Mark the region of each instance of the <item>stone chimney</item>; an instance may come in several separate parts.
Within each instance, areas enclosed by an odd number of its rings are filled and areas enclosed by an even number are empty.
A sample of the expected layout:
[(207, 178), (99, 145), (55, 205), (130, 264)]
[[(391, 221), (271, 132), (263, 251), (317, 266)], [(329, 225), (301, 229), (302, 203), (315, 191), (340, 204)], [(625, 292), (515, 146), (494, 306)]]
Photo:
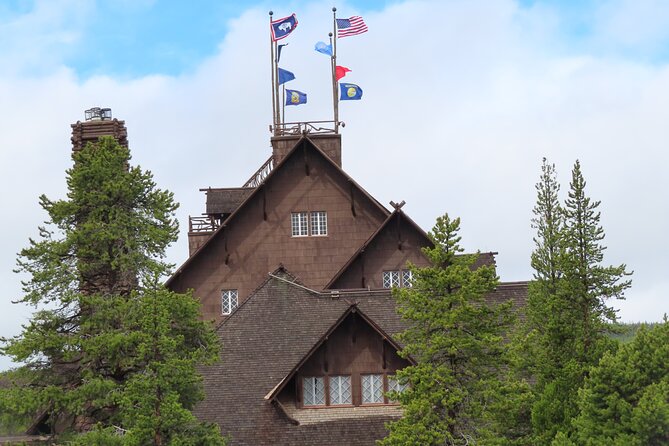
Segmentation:
[(73, 151), (81, 150), (89, 142), (97, 142), (100, 136), (111, 136), (115, 138), (121, 146), (128, 147), (127, 132), (125, 125), (125, 121), (112, 119), (111, 108), (103, 108), (95, 107), (85, 111), (85, 122), (78, 121), (71, 125), (72, 129), (72, 135), (71, 139)]
[[(327, 155), (340, 167), (342, 167), (341, 154), (341, 134), (333, 133), (307, 133), (306, 136), (322, 151)], [(290, 134), (292, 135), (275, 136), (271, 138), (271, 142), (273, 150), (273, 162), (275, 166), (283, 160), (287, 154), (301, 138), (303, 134)]]

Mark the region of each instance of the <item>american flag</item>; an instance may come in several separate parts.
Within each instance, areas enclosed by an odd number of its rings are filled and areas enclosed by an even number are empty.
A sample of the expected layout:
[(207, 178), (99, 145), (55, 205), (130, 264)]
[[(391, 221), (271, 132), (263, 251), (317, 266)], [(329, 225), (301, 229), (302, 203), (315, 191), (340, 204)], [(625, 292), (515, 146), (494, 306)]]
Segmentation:
[(367, 26), (363, 20), (361, 16), (353, 16), (347, 19), (336, 19), (336, 23), (338, 31), (338, 37), (343, 37), (355, 35), (363, 33), (368, 31)]

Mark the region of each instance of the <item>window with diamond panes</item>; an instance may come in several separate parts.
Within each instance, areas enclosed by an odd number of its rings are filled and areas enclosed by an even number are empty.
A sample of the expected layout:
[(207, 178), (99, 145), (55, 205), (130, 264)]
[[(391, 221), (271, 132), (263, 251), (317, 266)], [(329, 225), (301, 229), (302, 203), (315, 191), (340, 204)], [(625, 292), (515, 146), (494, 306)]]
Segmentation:
[(413, 277), (412, 275), (412, 271), (408, 270), (403, 270), (401, 271), (402, 275), (402, 287), (411, 287), (412, 285), (412, 281)]
[(231, 314), (238, 306), (238, 290), (222, 290), (222, 314), (227, 315)]
[(351, 376), (331, 376), (329, 379), (330, 405), (344, 405), (352, 403), (351, 396)]
[(377, 374), (372, 374), (368, 375), (362, 375), (362, 404), (382, 403), (384, 402), (383, 391), (383, 375)]
[(327, 213), (324, 211), (315, 211), (311, 213), (311, 236), (323, 236), (327, 235)]
[(400, 271), (383, 271), (383, 287), (385, 288), (400, 287)]
[(292, 212), (291, 215), (291, 234), (295, 237), (304, 236), (308, 236), (308, 216), (307, 212)]
[(406, 382), (403, 382), (397, 379), (397, 377), (393, 376), (389, 376), (387, 377), (388, 383), (388, 392), (396, 392), (400, 393), (404, 392), (408, 385)]
[(320, 406), (325, 405), (325, 400), (324, 377), (305, 377), (303, 380), (303, 402), (304, 406)]

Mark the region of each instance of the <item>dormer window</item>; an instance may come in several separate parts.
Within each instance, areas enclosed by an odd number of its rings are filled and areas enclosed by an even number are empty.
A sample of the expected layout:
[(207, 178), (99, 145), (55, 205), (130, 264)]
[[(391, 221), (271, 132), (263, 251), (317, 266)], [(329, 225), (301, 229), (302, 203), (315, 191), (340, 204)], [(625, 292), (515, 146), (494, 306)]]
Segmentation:
[(291, 212), (291, 233), (292, 237), (321, 236), (327, 236), (327, 211), (309, 211)]
[(395, 271), (383, 271), (383, 288), (402, 287), (411, 287), (413, 278), (411, 270), (399, 270)]
[(305, 377), (303, 380), (303, 398), (304, 406), (325, 406), (325, 396), (324, 377)]

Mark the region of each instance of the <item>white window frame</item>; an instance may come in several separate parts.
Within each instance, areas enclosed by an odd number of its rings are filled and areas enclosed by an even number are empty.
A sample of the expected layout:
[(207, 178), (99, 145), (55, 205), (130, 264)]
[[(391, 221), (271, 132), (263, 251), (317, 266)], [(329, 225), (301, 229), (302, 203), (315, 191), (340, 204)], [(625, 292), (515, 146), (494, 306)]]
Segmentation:
[(399, 287), (401, 282), (401, 275), (399, 269), (394, 271), (383, 271), (383, 287), (386, 288)]
[(401, 275), (401, 286), (404, 287), (412, 287), (413, 275), (413, 274), (411, 270), (402, 270), (400, 271)]
[[(361, 402), (363, 405), (368, 404), (385, 404), (384, 393), (384, 374), (363, 374), (361, 377), (361, 396), (362, 394)], [(365, 386), (367, 380), (369, 391), (366, 391)]]
[(311, 236), (327, 236), (327, 211), (313, 211), (310, 213), (311, 225)]
[(412, 287), (413, 274), (411, 270), (403, 270), (383, 271), (382, 278), (382, 284), (383, 288), (404, 287)]
[(305, 237), (309, 235), (308, 213), (305, 211), (300, 212), (291, 212), (291, 237)]
[[(326, 397), (324, 381), (324, 377), (321, 376), (302, 377), (303, 402), (303, 406), (308, 407), (326, 406)], [(320, 391), (322, 395), (322, 400), (318, 400), (318, 392)]]
[(351, 376), (348, 375), (329, 376), (329, 389), (330, 405), (336, 406), (337, 405), (352, 405), (352, 397)]
[[(402, 381), (398, 379), (396, 375), (387, 375), (387, 386), (388, 392), (394, 392), (403, 393), (407, 389), (409, 385), (406, 381), (402, 382)], [(398, 401), (389, 399), (389, 403), (390, 402), (396, 403)]]
[(229, 289), (225, 290), (222, 290), (221, 296), (222, 312), (223, 315), (228, 315), (233, 313), (238, 306), (238, 290), (234, 289)]

